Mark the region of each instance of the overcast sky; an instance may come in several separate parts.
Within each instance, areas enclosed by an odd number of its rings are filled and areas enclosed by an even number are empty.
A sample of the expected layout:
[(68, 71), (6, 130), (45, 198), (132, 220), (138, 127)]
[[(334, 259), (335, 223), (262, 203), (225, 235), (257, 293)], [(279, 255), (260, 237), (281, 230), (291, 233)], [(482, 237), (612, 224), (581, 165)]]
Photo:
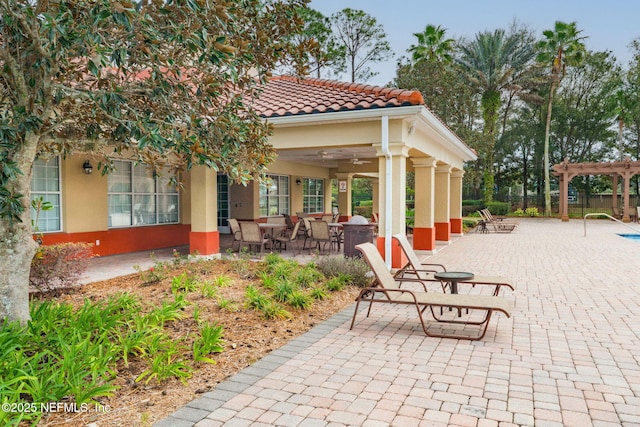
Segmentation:
[(591, 0), (443, 0), (439, 1), (425, 0), (312, 0), (309, 6), (327, 16), (346, 8), (359, 9), (373, 16), (383, 26), (396, 57), (382, 64), (371, 67), (380, 73), (367, 83), (384, 85), (395, 77), (395, 65), (398, 57), (407, 55), (406, 50), (417, 41), (412, 33), (421, 32), (428, 24), (439, 25), (447, 29), (448, 37), (456, 39), (460, 37), (473, 38), (477, 32), (487, 30), (492, 31), (498, 28), (507, 29), (515, 18), (541, 35), (543, 30), (552, 29), (555, 21), (576, 22), (583, 35), (589, 37), (584, 41), (588, 49), (598, 51), (611, 50), (621, 65), (626, 66), (631, 57), (629, 46), (632, 40), (640, 37), (640, 0), (618, 0), (614, 2)]

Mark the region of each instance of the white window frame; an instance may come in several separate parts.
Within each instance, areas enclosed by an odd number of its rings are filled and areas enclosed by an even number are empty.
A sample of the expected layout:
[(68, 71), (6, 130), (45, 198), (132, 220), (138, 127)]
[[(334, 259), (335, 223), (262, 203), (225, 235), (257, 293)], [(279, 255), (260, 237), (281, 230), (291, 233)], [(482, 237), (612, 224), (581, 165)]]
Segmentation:
[[(267, 182), (271, 183), (268, 189), (264, 181), (260, 183), (259, 192), (259, 209), (260, 217), (265, 217), (277, 215), (290, 214), (290, 188), (291, 178), (287, 175), (266, 174)], [(286, 188), (286, 194), (281, 194), (282, 188)], [(268, 209), (275, 207), (276, 209), (271, 211)]]
[[(120, 228), (177, 224), (180, 220), (180, 202), (179, 191), (163, 191), (167, 186), (162, 183), (167, 180), (166, 173), (155, 177), (149, 176), (150, 170), (147, 166), (130, 161), (118, 159), (114, 161), (117, 169), (108, 175), (108, 204), (109, 228)], [(124, 181), (120, 183), (129, 187), (119, 191), (112, 191), (111, 187), (119, 183), (113, 182), (117, 177), (128, 179), (128, 182)], [(175, 203), (170, 205), (170, 208), (166, 211), (161, 210), (162, 201), (167, 198), (175, 198)], [(152, 188), (145, 191), (136, 188), (144, 185), (144, 180), (151, 180)], [(141, 168), (145, 168), (145, 178), (140, 174)], [(125, 203), (112, 203), (118, 198)], [(148, 203), (141, 203), (145, 198)], [(123, 175), (117, 172), (127, 172)], [(116, 212), (115, 207), (121, 208)], [(118, 164), (122, 169), (118, 171)], [(171, 206), (176, 206), (171, 210)]]
[[(63, 224), (62, 207), (62, 190), (61, 163), (59, 155), (46, 161), (39, 159), (35, 160), (31, 178), (30, 188), (31, 188), (30, 198), (32, 201), (37, 198), (42, 196), (44, 200), (52, 203), (53, 209), (45, 211), (40, 210), (38, 224), (34, 224), (34, 232), (46, 234), (49, 233), (61, 232)], [(39, 165), (48, 168), (47, 164), (52, 161), (56, 162), (57, 173), (55, 177), (48, 177), (46, 173), (44, 178), (36, 178), (36, 170)], [(35, 179), (42, 179), (46, 181), (50, 180), (56, 180), (57, 184), (57, 190), (36, 190)], [(54, 229), (41, 228), (40, 224), (46, 224), (51, 221), (57, 219), (58, 227)], [(36, 213), (35, 209), (31, 208), (31, 219), (35, 222)], [(53, 201), (51, 199), (58, 199)]]
[[(324, 213), (325, 193), (325, 183), (323, 178), (311, 178), (307, 177), (302, 179), (303, 189), (303, 212), (312, 214), (317, 213)], [(312, 180), (315, 184), (315, 194), (309, 194), (310, 184)], [(315, 210), (311, 209), (311, 205), (315, 206)], [(321, 193), (317, 192), (320, 187)], [(313, 204), (309, 202), (313, 200)]]

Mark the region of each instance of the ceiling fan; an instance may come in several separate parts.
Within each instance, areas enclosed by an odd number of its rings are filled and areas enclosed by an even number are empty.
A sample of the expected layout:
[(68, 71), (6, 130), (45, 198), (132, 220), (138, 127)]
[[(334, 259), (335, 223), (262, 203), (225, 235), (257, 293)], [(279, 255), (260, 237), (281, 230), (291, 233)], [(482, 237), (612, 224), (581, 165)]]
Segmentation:
[(356, 157), (353, 158), (349, 160), (351, 164), (355, 165), (359, 165), (371, 163), (371, 161), (365, 160), (361, 160)]
[(334, 156), (326, 151), (322, 150), (314, 154), (308, 154), (304, 156), (307, 157), (311, 157), (323, 159), (332, 159)]

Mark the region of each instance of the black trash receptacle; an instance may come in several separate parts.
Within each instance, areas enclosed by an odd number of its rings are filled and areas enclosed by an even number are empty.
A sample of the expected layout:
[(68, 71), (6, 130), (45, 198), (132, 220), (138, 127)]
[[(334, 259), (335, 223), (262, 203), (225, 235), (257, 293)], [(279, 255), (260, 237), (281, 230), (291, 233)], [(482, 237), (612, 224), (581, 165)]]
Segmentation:
[(343, 222), (344, 250), (344, 257), (361, 257), (361, 253), (354, 246), (364, 243), (369, 242), (373, 243), (374, 232), (376, 225), (374, 224), (370, 224), (364, 217), (356, 215), (347, 222)]

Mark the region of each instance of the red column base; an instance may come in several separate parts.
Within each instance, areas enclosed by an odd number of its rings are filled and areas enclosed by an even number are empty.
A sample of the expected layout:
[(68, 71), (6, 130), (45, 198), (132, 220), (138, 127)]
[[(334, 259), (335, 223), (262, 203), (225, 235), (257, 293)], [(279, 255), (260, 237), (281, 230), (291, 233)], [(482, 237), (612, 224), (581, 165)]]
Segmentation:
[(218, 231), (206, 232), (195, 232), (191, 231), (189, 237), (189, 250), (191, 254), (196, 252), (200, 255), (211, 255), (220, 253), (220, 246), (219, 233)]
[(419, 250), (435, 250), (436, 246), (436, 234), (434, 228), (424, 228), (414, 227), (413, 232), (413, 248)]
[(451, 225), (448, 221), (447, 223), (435, 223), (435, 228), (436, 234), (435, 236), (436, 240), (441, 241), (450, 241), (451, 239)]
[(462, 218), (452, 218), (450, 219), (451, 227), (451, 233), (456, 234), (462, 234), (463, 232), (463, 222)]
[[(404, 267), (408, 261), (401, 248), (397, 242), (392, 239), (391, 252), (391, 267), (398, 269)], [(385, 237), (377, 237), (377, 247), (383, 258), (385, 257)]]

